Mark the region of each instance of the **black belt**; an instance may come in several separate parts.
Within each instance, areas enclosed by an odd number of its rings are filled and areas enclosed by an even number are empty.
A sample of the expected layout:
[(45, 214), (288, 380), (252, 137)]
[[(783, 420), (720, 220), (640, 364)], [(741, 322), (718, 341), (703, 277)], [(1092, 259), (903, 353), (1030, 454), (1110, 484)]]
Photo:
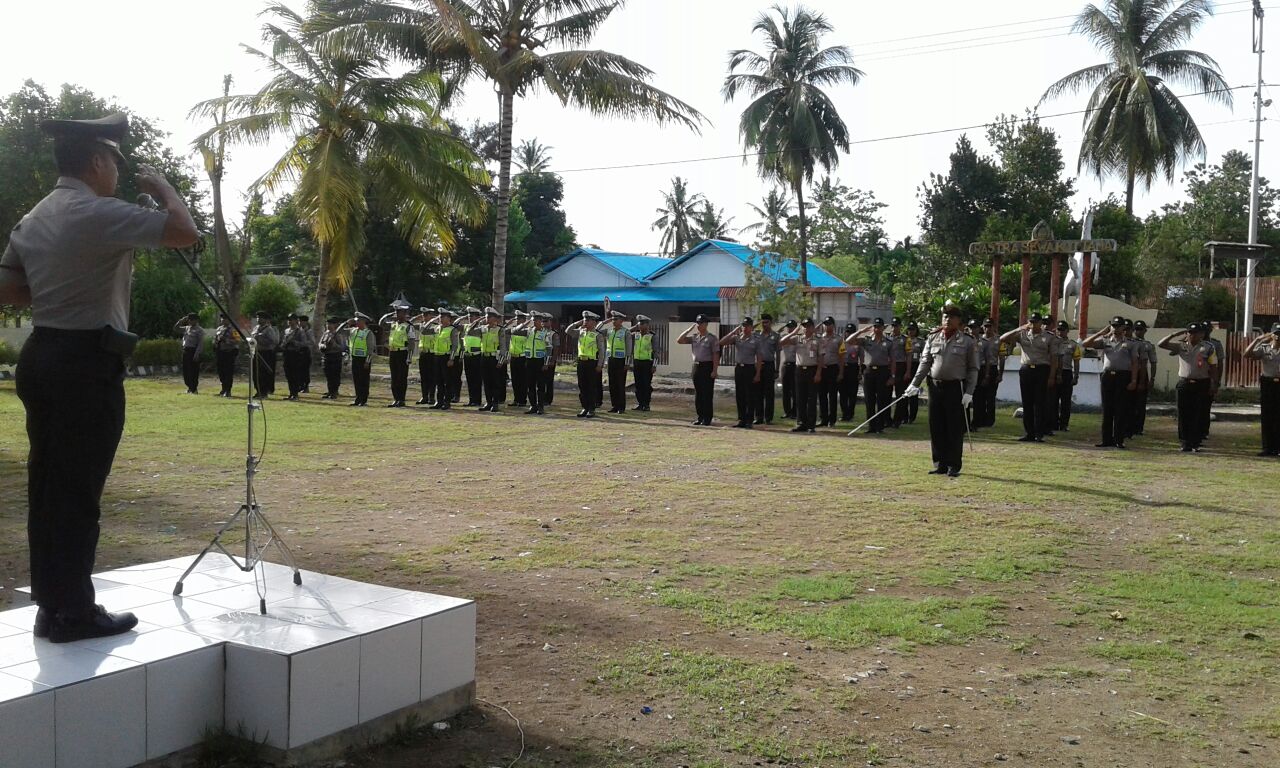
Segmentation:
[(735, 367), (747, 367), (754, 368), (756, 364), (752, 363), (739, 363), (735, 365), (737, 366)]
[(1105, 375), (1114, 376), (1122, 373), (1127, 374), (1132, 372), (1128, 370), (1118, 369), (1113, 369), (1111, 370), (1107, 370), (1102, 373)]
[(592, 358), (580, 356), (578, 358), (578, 362), (596, 362), (596, 358)]
[(1207, 383), (1209, 380), (1206, 378), (1197, 378), (1181, 377), (1179, 381), (1190, 383)]
[(90, 330), (78, 330), (53, 328), (41, 326), (37, 326), (32, 329), (32, 336), (38, 338), (57, 338), (81, 340), (96, 340), (101, 338), (103, 333), (102, 329)]
[(798, 368), (802, 370), (810, 370), (819, 367), (815, 365), (797, 365)]
[(1046, 364), (1026, 364), (1022, 367), (1029, 369), (1035, 369), (1039, 366), (1042, 366)]

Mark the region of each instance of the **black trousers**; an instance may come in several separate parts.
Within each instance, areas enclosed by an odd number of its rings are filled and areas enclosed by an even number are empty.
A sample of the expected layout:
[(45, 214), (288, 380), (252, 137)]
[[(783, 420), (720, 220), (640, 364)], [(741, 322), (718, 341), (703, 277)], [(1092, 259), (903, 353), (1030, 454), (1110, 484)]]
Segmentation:
[(464, 371), (468, 397), (466, 405), (480, 405), (483, 393), (483, 360), (482, 355), (477, 354), (464, 357)]
[[(987, 366), (983, 374), (987, 383), (983, 386), (982, 410), (983, 417), (979, 425), (983, 427), (991, 427), (995, 425), (998, 392), (1000, 383), (1000, 369), (996, 366)], [(976, 394), (974, 400), (978, 400)]]
[(419, 368), (421, 395), (421, 399), (428, 403), (434, 403), (436, 395), (436, 385), (435, 381), (436, 371), (436, 365), (435, 354), (430, 352), (419, 355)]
[(334, 353), (323, 355), (323, 370), (326, 380), (327, 394), (331, 397), (336, 397), (339, 391), (342, 371), (343, 357), (341, 353)]
[(121, 357), (100, 349), (101, 331), (61, 331), (37, 327), (21, 349), (16, 374), (16, 391), (25, 408), (30, 450), (28, 460), (28, 531), (32, 597), (45, 611), (76, 613), (88, 610), (96, 601), (91, 577), (99, 534), (100, 500), (125, 423), (124, 365)]
[(1123, 443), (1129, 433), (1129, 418), (1131, 411), (1130, 392), (1126, 389), (1131, 379), (1131, 371), (1107, 370), (1102, 373), (1101, 380), (1102, 418), (1102, 442), (1106, 444)]
[(221, 387), (221, 393), (230, 395), (234, 382), (235, 365), (239, 352), (238, 348), (228, 350), (219, 350), (215, 353), (217, 374), (219, 378)]
[(855, 414), (861, 380), (860, 366), (846, 362), (844, 378), (839, 384), (839, 395), (840, 421), (851, 422)]
[(597, 395), (598, 389), (597, 384), (600, 378), (596, 360), (578, 359), (577, 364), (577, 380), (581, 410), (588, 412), (593, 412), (597, 406)]
[(839, 365), (824, 365), (822, 369), (822, 378), (817, 391), (820, 420), (824, 423), (835, 423), (838, 417)]
[(528, 363), (525, 357), (513, 357), (509, 360), (511, 384), (513, 395), (513, 406), (524, 406), (528, 403), (527, 377), (525, 373), (525, 368)]
[(959, 380), (947, 381), (935, 381), (930, 378), (927, 385), (929, 397), (928, 412), (932, 459), (935, 469), (945, 469), (958, 472), (962, 469), (966, 425), (962, 397), (964, 393), (963, 382)]
[(636, 399), (639, 406), (646, 408), (650, 407), (651, 403), (654, 365), (652, 360), (635, 360), (634, 365), (634, 382)]
[(1261, 429), (1262, 451), (1274, 456), (1280, 455), (1280, 378), (1272, 377), (1260, 377), (1261, 412)]
[(795, 362), (787, 362), (782, 365), (782, 394), (783, 416), (788, 419), (796, 416), (796, 366)]
[[(876, 367), (867, 367), (864, 376), (864, 395), (866, 403), (866, 418), (871, 419), (874, 414), (887, 407), (892, 400), (891, 392), (890, 371), (886, 365)], [(883, 431), (889, 422), (889, 416), (887, 412), (873, 419), (868, 427), (869, 432), (875, 433)]]
[[(911, 377), (914, 372), (908, 370), (906, 361), (899, 363), (896, 375), (892, 375), (893, 395), (896, 399), (905, 394), (905, 390), (909, 386)], [(910, 416), (908, 398), (901, 398), (894, 409), (892, 422), (894, 426), (900, 426), (908, 422)]]
[(505, 400), (503, 391), (505, 384), (505, 369), (499, 365), (495, 355), (482, 355), (480, 363), (484, 390), (484, 405), (489, 406), (497, 406), (503, 404)]
[(755, 379), (756, 371), (754, 364), (736, 364), (734, 370), (735, 396), (738, 424), (751, 424), (755, 421), (757, 395)]
[(302, 355), (300, 350), (291, 350), (285, 349), (283, 353), (283, 368), (290, 397), (296, 395), (303, 387), (302, 371), (301, 367)]
[(1138, 389), (1131, 393), (1131, 399), (1132, 409), (1129, 430), (1130, 435), (1142, 434), (1145, 430), (1146, 414), (1150, 390), (1150, 382), (1148, 381), (1145, 386), (1139, 385)]
[(627, 368), (625, 358), (610, 357), (607, 364), (609, 376), (609, 387), (610, 403), (612, 408), (626, 410), (626, 388)]
[[(545, 407), (542, 398), (542, 370), (546, 363), (545, 358), (525, 358), (519, 368), (524, 380), (522, 387), (527, 396), (527, 403), (531, 408), (540, 409)], [(516, 369), (513, 366), (513, 376)]]
[(192, 347), (183, 347), (181, 364), (183, 380), (189, 392), (197, 392), (199, 383), (199, 359), (200, 349)]
[(277, 353), (275, 349), (263, 351), (259, 350), (257, 354), (256, 388), (255, 395), (257, 397), (274, 394), (276, 373)]
[(815, 382), (817, 366), (798, 366), (791, 364), (795, 369), (794, 383), (795, 411), (798, 427), (812, 429), (816, 427), (817, 414), (818, 386)]
[(1180, 443), (1184, 448), (1199, 448), (1206, 435), (1210, 412), (1211, 398), (1209, 392), (1211, 382), (1207, 379), (1196, 379), (1180, 378), (1176, 387), (1176, 404), (1178, 420), (1178, 435)]
[(714, 370), (712, 362), (695, 362), (692, 375), (695, 392), (695, 410), (697, 419), (705, 423), (710, 424), (714, 417), (714, 379), (712, 375)]
[(1074, 389), (1074, 369), (1059, 369), (1058, 383), (1053, 396), (1053, 401), (1052, 415), (1055, 429), (1068, 429), (1073, 406), (1072, 398)]
[(756, 389), (756, 396), (754, 412), (756, 420), (771, 423), (774, 417), (775, 409), (777, 371), (775, 363), (771, 360), (763, 363), (760, 376), (760, 381)]
[(367, 357), (352, 356), (351, 361), (352, 378), (355, 395), (354, 403), (363, 404), (368, 403), (370, 384), (371, 358)]
[(508, 367), (507, 362), (500, 362), (497, 366), (498, 372), (497, 393), (498, 397), (494, 404), (500, 405), (504, 405), (507, 398), (508, 386)]
[(1018, 373), (1023, 410), (1023, 422), (1026, 435), (1035, 438), (1042, 437), (1049, 429), (1048, 407), (1048, 378), (1050, 369), (1048, 365), (1023, 365)]
[(407, 392), (409, 365), (407, 349), (403, 350), (394, 350), (389, 353), (389, 362), (392, 398), (394, 402), (402, 403), (406, 400)]
[(448, 388), (448, 398), (447, 402), (460, 402), (461, 398), (462, 382), (465, 366), (465, 358), (459, 357), (454, 359), (452, 366), (446, 366), (446, 380)]
[(452, 366), (448, 364), (453, 359), (448, 355), (433, 355), (433, 362), (436, 367), (433, 382), (436, 388), (434, 394), (435, 405), (445, 408), (450, 407), (453, 397), (453, 390), (452, 385), (454, 374), (460, 364), (455, 359)]
[(540, 379), (542, 390), (540, 394), (543, 408), (553, 403), (555, 389), (554, 385), (555, 379), (555, 368), (553, 364), (541, 371)]
[(312, 364), (312, 349), (309, 347), (304, 347), (301, 351), (300, 372), (302, 380), (302, 389), (308, 390), (311, 382)]

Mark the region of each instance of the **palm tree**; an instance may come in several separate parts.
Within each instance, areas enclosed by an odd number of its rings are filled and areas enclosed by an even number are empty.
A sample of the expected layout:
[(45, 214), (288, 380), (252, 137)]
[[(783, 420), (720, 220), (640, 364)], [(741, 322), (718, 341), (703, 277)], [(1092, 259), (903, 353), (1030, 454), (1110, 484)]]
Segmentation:
[(717, 208), (709, 201), (704, 198), (695, 213), (695, 239), (704, 240), (717, 240), (734, 241), (731, 236), (733, 217), (726, 217), (724, 208)]
[(524, 141), (516, 148), (516, 156), (512, 161), (522, 169), (522, 173), (535, 174), (546, 173), (549, 169), (552, 158), (549, 151), (554, 147), (540, 144), (536, 138)]
[(759, 216), (760, 220), (741, 229), (740, 233), (754, 232), (759, 233), (762, 249), (776, 251), (789, 234), (792, 203), (786, 191), (778, 186), (769, 190), (762, 202), (764, 206), (758, 206), (749, 202), (748, 206)]
[(689, 194), (685, 180), (678, 176), (673, 178), (671, 190), (663, 193), (663, 205), (655, 210), (660, 217), (654, 221), (650, 228), (662, 231), (661, 250), (662, 255), (677, 255), (682, 254), (691, 248), (696, 235), (695, 224), (698, 214), (698, 206), (706, 202), (702, 195), (697, 193)]
[(1171, 182), (1178, 165), (1192, 158), (1203, 158), (1206, 148), (1202, 135), (1189, 112), (1169, 87), (1170, 83), (1192, 87), (1218, 103), (1230, 106), (1233, 98), (1215, 60), (1205, 54), (1181, 47), (1214, 11), (1211, 0), (1186, 0), (1175, 7), (1173, 0), (1106, 0), (1103, 10), (1091, 4), (1077, 17), (1072, 30), (1087, 37), (1111, 59), (1067, 75), (1048, 88), (1040, 102), (1085, 89), (1093, 88), (1083, 121), (1084, 133), (1077, 168), (1087, 168), (1101, 178), (1112, 173), (1126, 178), (1126, 211), (1132, 216), (1135, 181), (1141, 179), (1148, 190), (1160, 172)]
[(343, 37), (352, 35), (398, 51), (445, 73), (456, 88), (476, 75), (490, 81), (498, 95), (500, 144), (496, 226), (493, 269), (492, 304), (500, 310), (504, 301), (509, 200), (511, 196), (512, 140), (515, 100), (542, 89), (565, 104), (583, 108), (595, 114), (627, 118), (648, 117), (663, 123), (677, 123), (695, 130), (704, 119), (696, 109), (648, 83), (654, 72), (618, 54), (597, 50), (550, 50), (587, 43), (610, 15), (624, 5), (625, 0), (410, 0), (410, 7), (380, 0), (359, 3), (328, 25)]
[[(323, 318), (330, 287), (346, 290), (363, 248), (368, 190), (377, 189), (381, 199), (393, 201), (393, 215), (407, 236), (421, 246), (450, 250), (453, 245), (451, 217), (476, 223), (483, 220), (486, 204), (476, 187), (488, 183), (488, 175), (466, 143), (454, 137), (439, 115), (440, 78), (417, 69), (396, 77), (386, 76), (384, 56), (319, 45), (304, 30), (307, 19), (282, 5), (271, 5), (263, 12), (273, 17), (262, 29), (268, 51), (242, 46), (274, 75), (256, 94), (228, 95), (196, 104), (191, 115), (219, 118), (218, 125), (195, 140), (199, 146), (217, 135), (231, 142), (263, 143), (281, 134), (290, 142), (285, 152), (253, 186), (273, 193), (296, 183), (295, 206), (321, 248), (314, 316)], [(320, 11), (337, 0), (315, 0), (313, 9)], [(224, 108), (237, 117), (221, 119)]]
[(853, 56), (846, 46), (821, 47), (821, 37), (834, 29), (824, 16), (800, 6), (791, 11), (775, 4), (772, 9), (778, 18), (764, 12), (752, 28), (764, 36), (767, 50), (764, 55), (748, 50), (734, 50), (729, 55), (729, 72), (722, 90), (725, 101), (732, 101), (740, 91), (754, 99), (741, 114), (740, 135), (746, 148), (755, 151), (761, 177), (788, 185), (796, 199), (799, 218), (799, 250), (801, 283), (807, 285), (808, 236), (803, 187), (812, 180), (817, 165), (830, 172), (838, 163), (838, 153), (849, 149), (849, 131), (822, 86), (856, 85), (865, 73), (852, 66)]

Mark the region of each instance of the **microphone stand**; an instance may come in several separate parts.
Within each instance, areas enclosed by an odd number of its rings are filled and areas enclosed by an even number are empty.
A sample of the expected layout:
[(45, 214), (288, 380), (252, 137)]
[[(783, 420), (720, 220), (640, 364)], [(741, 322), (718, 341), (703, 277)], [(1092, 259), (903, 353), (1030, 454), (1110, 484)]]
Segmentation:
[[(215, 549), (225, 555), (242, 572), (254, 572), (260, 613), (266, 616), (266, 575), (263, 556), (265, 551), (274, 546), (293, 573), (293, 584), (302, 585), (301, 575), (291, 551), (266, 516), (256, 499), (254, 480), (261, 457), (255, 454), (254, 437), (254, 411), (263, 413), (265, 437), (265, 411), (262, 403), (254, 398), (258, 357), (256, 342), (246, 333), (226, 309), (185, 252), (179, 249), (170, 249), (185, 265), (220, 312), (227, 317), (234, 331), (247, 341), (250, 350), (249, 385), (247, 408), (247, 433), (245, 467), (245, 492), (244, 501), (239, 508), (222, 526), (177, 581), (172, 594), (178, 596), (182, 594), (184, 582), (206, 555)], [(227, 549), (222, 540), (224, 535), (234, 527), (243, 526), (244, 540), (244, 553), (239, 559)], [(190, 250), (196, 255), (204, 250), (204, 242), (201, 238)], [(260, 546), (257, 542), (256, 537), (265, 535), (266, 539)]]

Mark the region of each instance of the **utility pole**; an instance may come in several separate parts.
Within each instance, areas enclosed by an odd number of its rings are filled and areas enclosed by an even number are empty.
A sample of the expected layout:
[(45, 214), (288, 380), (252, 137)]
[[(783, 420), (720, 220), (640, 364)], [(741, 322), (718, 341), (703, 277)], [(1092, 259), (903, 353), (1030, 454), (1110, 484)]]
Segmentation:
[[(1263, 102), (1263, 34), (1264, 12), (1260, 0), (1253, 0), (1253, 22), (1252, 26), (1253, 50), (1258, 59), (1257, 89), (1255, 93), (1255, 132), (1252, 174), (1250, 194), (1250, 214), (1248, 236), (1248, 244), (1258, 245), (1259, 214), (1259, 189), (1261, 129)], [(1245, 288), (1244, 325), (1236, 330), (1247, 335), (1252, 333), (1255, 306), (1257, 258), (1247, 259)]]

